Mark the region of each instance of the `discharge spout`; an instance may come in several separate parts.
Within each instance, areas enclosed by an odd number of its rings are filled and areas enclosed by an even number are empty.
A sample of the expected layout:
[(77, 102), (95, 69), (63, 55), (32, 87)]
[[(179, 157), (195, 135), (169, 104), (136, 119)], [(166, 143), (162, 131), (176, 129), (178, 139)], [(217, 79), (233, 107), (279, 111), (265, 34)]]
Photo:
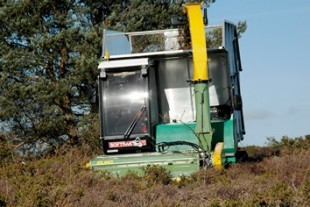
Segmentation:
[(207, 54), (207, 44), (205, 34), (201, 4), (193, 3), (189, 3), (185, 5), (185, 11), (188, 17), (191, 39), (192, 50), (193, 56), (193, 77), (192, 81), (194, 85), (195, 98), (196, 114), (196, 127), (195, 132), (198, 136), (201, 148), (207, 152), (211, 152), (211, 146), (213, 131), (211, 127), (210, 110), (208, 83), (209, 79), (208, 73)]

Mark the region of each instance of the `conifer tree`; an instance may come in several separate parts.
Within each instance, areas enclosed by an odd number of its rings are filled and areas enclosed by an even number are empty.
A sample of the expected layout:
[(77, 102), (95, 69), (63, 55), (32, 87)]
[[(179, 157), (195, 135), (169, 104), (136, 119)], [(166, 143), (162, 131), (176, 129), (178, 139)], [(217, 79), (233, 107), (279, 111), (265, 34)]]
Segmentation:
[(25, 144), (38, 144), (38, 141), (51, 144), (63, 141), (77, 144), (78, 138), (77, 124), (79, 120), (79, 116), (89, 109), (88, 98), (90, 90), (95, 86), (97, 71), (98, 51), (101, 39), (101, 33), (98, 25), (93, 25), (89, 17), (89, 8), (75, 0), (69, 0), (61, 1), (57, 0), (43, 1), (39, 0), (21, 1), (7, 0), (2, 3), (0, 13), (0, 63), (1, 67), (0, 88), (0, 118), (6, 131), (12, 132), (17, 140)]

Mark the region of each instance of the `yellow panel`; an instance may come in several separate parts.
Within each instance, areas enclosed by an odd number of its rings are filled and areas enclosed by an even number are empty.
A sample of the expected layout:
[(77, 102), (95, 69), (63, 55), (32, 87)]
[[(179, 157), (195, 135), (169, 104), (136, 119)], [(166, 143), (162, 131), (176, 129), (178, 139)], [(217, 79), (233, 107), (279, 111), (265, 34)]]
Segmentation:
[(193, 81), (204, 81), (208, 80), (207, 54), (207, 47), (205, 33), (204, 29), (203, 18), (200, 4), (186, 4), (185, 7), (189, 21), (191, 40), (193, 55), (193, 60), (194, 74)]
[(214, 167), (217, 168), (222, 168), (223, 166), (222, 157), (223, 159), (223, 144), (225, 143), (221, 142), (218, 142), (215, 147), (213, 153), (212, 159)]

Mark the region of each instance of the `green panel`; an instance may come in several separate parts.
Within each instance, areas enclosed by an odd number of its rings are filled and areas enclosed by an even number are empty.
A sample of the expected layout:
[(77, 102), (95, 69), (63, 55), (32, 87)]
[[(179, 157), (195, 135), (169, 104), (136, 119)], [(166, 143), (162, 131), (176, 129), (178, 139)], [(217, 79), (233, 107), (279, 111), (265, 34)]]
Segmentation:
[(236, 157), (226, 157), (226, 162), (229, 163), (236, 163), (237, 161), (236, 162)]
[(132, 171), (138, 173), (136, 174), (141, 175), (143, 171), (143, 167), (157, 165), (162, 166), (171, 171), (172, 175), (176, 177), (183, 175), (189, 175), (199, 170), (199, 157), (198, 153), (185, 153), (177, 152), (159, 153), (153, 152), (155, 153), (139, 153), (133, 154), (111, 155), (105, 155), (96, 157), (90, 161), (90, 168), (97, 170), (104, 170), (112, 172), (114, 174), (121, 176), (125, 175), (128, 171)]
[(224, 142), (224, 152), (226, 160), (226, 162), (230, 162), (235, 163), (236, 161), (235, 154), (237, 150), (237, 142), (235, 136), (234, 119), (233, 114), (229, 120), (221, 120), (213, 121), (212, 124), (214, 131), (212, 142), (212, 148), (213, 150), (217, 142)]
[[(197, 137), (194, 132), (196, 125), (195, 123), (170, 123), (168, 124), (163, 124), (157, 125), (156, 130), (156, 143), (167, 142), (181, 141), (185, 141), (197, 144), (199, 144), (199, 141)], [(177, 146), (172, 146), (167, 150), (170, 151), (176, 151), (193, 150), (193, 148), (189, 146), (185, 145), (179, 145)]]
[(214, 131), (212, 141), (212, 150), (213, 150), (216, 144), (216, 143), (225, 141), (223, 140), (224, 134), (224, 125), (225, 121), (221, 120), (215, 120), (217, 121), (212, 121), (212, 123), (211, 124)]
[[(194, 132), (197, 123), (170, 123), (168, 124), (161, 124), (156, 127), (156, 143), (166, 142), (181, 141), (185, 141), (194, 143), (199, 145), (199, 141)], [(237, 143), (234, 136), (234, 119), (232, 115), (230, 120), (216, 120), (211, 122), (211, 125), (214, 131), (211, 144), (211, 150), (213, 151), (214, 148), (217, 142), (224, 142), (224, 153), (228, 156), (234, 156), (237, 149)], [(167, 151), (177, 151), (192, 150), (191, 146), (182, 145), (178, 146), (171, 146)]]
[[(171, 123), (167, 124), (161, 124), (157, 126), (156, 135), (156, 143), (164, 142), (179, 141), (186, 141), (191, 142), (197, 144), (199, 144), (198, 138), (195, 136), (194, 132), (196, 124), (194, 123)], [(229, 127), (229, 123), (227, 125), (227, 121), (221, 120), (211, 121), (211, 125), (214, 130), (214, 132), (212, 140), (212, 151), (214, 148), (216, 143), (225, 141), (224, 140), (224, 136), (225, 132), (228, 134), (228, 130), (224, 131), (224, 126)], [(193, 149), (185, 146), (181, 146), (177, 148), (173, 148), (169, 149), (169, 151), (178, 150), (188, 150)], [(232, 133), (229, 133), (229, 134), (225, 136), (229, 143), (229, 139), (234, 139), (232, 138), (234, 137), (230, 138)], [(228, 120), (228, 122), (230, 122), (230, 120)]]
[(225, 121), (224, 126), (224, 152), (226, 156), (234, 156), (237, 149), (237, 143), (235, 139), (234, 126), (234, 119), (232, 115), (231, 118), (231, 119)]

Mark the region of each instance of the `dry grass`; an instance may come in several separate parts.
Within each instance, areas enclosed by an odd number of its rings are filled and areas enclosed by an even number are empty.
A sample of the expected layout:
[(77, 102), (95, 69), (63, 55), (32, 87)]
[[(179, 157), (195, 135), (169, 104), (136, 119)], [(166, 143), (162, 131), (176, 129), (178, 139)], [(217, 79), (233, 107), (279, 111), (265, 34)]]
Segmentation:
[[(208, 206), (305, 206), (310, 203), (310, 159), (310, 149), (303, 146), (302, 148), (294, 147), (289, 150), (284, 146), (272, 146), (268, 148), (250, 148), (251, 162), (236, 164), (225, 170), (208, 169), (206, 172), (202, 170), (191, 177), (184, 177), (180, 182), (176, 182), (171, 179), (170, 173), (161, 168), (149, 168), (145, 170), (145, 175), (141, 177), (132, 174), (119, 178), (114, 178), (107, 172), (95, 172), (84, 169), (84, 164), (92, 157), (82, 149), (72, 149), (64, 155), (24, 161), (18, 160), (2, 163), (0, 171), (0, 206), (89, 206), (93, 207), (100, 206)], [(254, 158), (259, 155), (259, 159)]]

